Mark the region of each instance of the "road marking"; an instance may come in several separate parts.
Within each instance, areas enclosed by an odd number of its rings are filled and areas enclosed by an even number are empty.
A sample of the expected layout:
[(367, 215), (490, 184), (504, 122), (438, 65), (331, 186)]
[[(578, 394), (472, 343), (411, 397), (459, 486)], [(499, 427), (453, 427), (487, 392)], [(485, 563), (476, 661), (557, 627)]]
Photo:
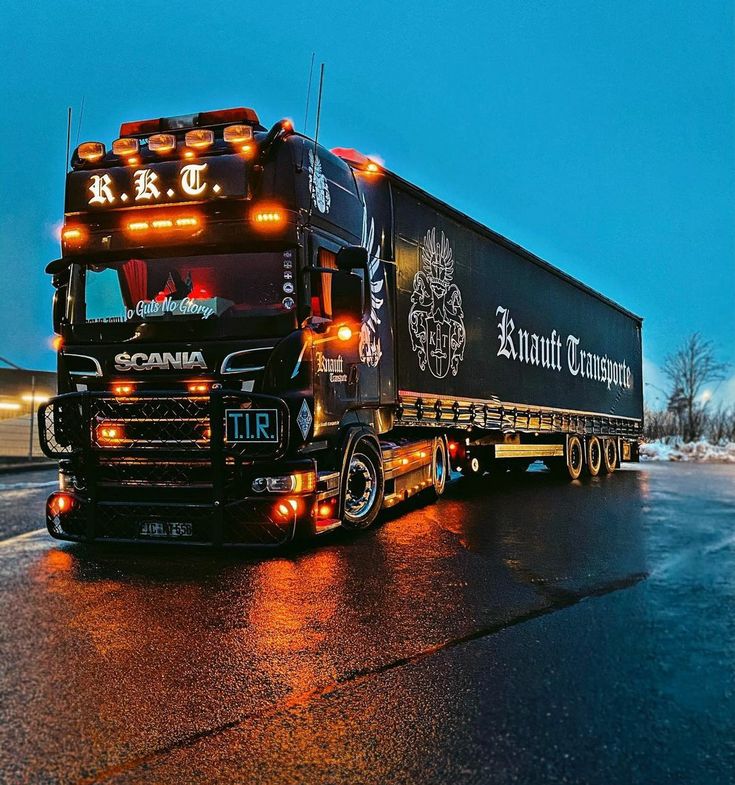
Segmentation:
[(39, 533), (48, 531), (45, 526), (31, 531), (20, 534), (4, 540), (0, 540), (0, 549), (7, 547), (30, 538)]
[(635, 573), (593, 588), (586, 592), (567, 591), (552, 603), (531, 610), (509, 620), (496, 623), (456, 638), (441, 642), (416, 653), (407, 655), (378, 666), (347, 672), (332, 683), (293, 695), (263, 711), (250, 714), (246, 713), (212, 728), (200, 731), (176, 740), (169, 744), (107, 768), (77, 781), (76, 785), (97, 785), (117, 775), (130, 772), (142, 766), (151, 767), (157, 759), (161, 759), (175, 751), (193, 747), (199, 743), (236, 729), (248, 721), (265, 719), (308, 704), (313, 700), (321, 698), (350, 687), (358, 686), (366, 680), (401, 667), (416, 664), (442, 651), (493, 635), (504, 630), (576, 605), (586, 600), (603, 596), (635, 586), (647, 578), (648, 573)]

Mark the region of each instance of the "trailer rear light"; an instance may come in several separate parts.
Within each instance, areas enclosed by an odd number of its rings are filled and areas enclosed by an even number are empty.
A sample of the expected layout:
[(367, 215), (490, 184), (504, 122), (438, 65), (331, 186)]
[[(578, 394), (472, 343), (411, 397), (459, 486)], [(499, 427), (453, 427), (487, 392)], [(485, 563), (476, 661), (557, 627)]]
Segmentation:
[(171, 134), (153, 134), (148, 141), (148, 146), (149, 150), (159, 153), (167, 153), (175, 151), (177, 146), (176, 137)]
[(214, 131), (207, 129), (195, 129), (187, 132), (185, 136), (185, 141), (188, 146), (195, 149), (202, 149), (211, 146), (214, 142)]
[(237, 144), (247, 142), (253, 139), (253, 130), (251, 126), (245, 125), (232, 125), (224, 128), (223, 133), (224, 141), (234, 144)]
[(192, 382), (187, 385), (188, 392), (193, 395), (200, 395), (209, 393), (210, 388), (210, 384), (206, 383)]
[(131, 395), (135, 390), (135, 386), (130, 383), (120, 383), (112, 386), (112, 391), (115, 396), (119, 397), (123, 397)]
[(99, 445), (108, 446), (118, 445), (125, 441), (125, 429), (123, 423), (107, 422), (103, 422), (97, 425), (95, 432), (96, 440)]
[(78, 146), (76, 154), (79, 159), (91, 162), (95, 162), (101, 159), (105, 154), (105, 144), (98, 142), (87, 142)]
[(86, 227), (81, 225), (68, 225), (62, 231), (61, 236), (63, 244), (68, 247), (78, 247), (84, 244), (86, 241), (88, 233)]
[(112, 145), (112, 151), (115, 156), (125, 156), (138, 155), (140, 148), (140, 144), (138, 139), (134, 138), (117, 138)]

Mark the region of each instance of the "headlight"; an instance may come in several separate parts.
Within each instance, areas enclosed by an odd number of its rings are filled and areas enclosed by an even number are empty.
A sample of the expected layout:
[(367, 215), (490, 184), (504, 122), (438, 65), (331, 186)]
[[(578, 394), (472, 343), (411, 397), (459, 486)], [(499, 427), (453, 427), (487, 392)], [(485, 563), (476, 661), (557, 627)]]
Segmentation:
[(252, 489), (257, 493), (267, 492), (272, 493), (305, 493), (313, 491), (317, 485), (314, 472), (299, 472), (289, 475), (266, 477), (260, 477), (253, 480), (252, 485)]

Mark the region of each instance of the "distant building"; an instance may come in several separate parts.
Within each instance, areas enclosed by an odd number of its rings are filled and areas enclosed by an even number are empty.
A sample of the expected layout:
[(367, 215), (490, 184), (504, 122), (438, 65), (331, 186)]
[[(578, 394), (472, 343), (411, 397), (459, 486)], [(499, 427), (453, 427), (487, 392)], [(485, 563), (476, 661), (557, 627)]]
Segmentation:
[(56, 392), (56, 374), (51, 372), (0, 368), (0, 462), (5, 462), (41, 456), (37, 427), (35, 421), (35, 410)]

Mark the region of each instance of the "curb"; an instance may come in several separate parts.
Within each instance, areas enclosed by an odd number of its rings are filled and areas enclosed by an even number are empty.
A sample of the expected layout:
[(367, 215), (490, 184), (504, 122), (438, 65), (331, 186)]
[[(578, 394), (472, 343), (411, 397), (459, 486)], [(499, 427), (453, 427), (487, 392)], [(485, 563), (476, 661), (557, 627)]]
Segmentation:
[(49, 469), (58, 467), (58, 463), (54, 461), (28, 461), (23, 463), (9, 464), (0, 464), (0, 475), (3, 474)]

